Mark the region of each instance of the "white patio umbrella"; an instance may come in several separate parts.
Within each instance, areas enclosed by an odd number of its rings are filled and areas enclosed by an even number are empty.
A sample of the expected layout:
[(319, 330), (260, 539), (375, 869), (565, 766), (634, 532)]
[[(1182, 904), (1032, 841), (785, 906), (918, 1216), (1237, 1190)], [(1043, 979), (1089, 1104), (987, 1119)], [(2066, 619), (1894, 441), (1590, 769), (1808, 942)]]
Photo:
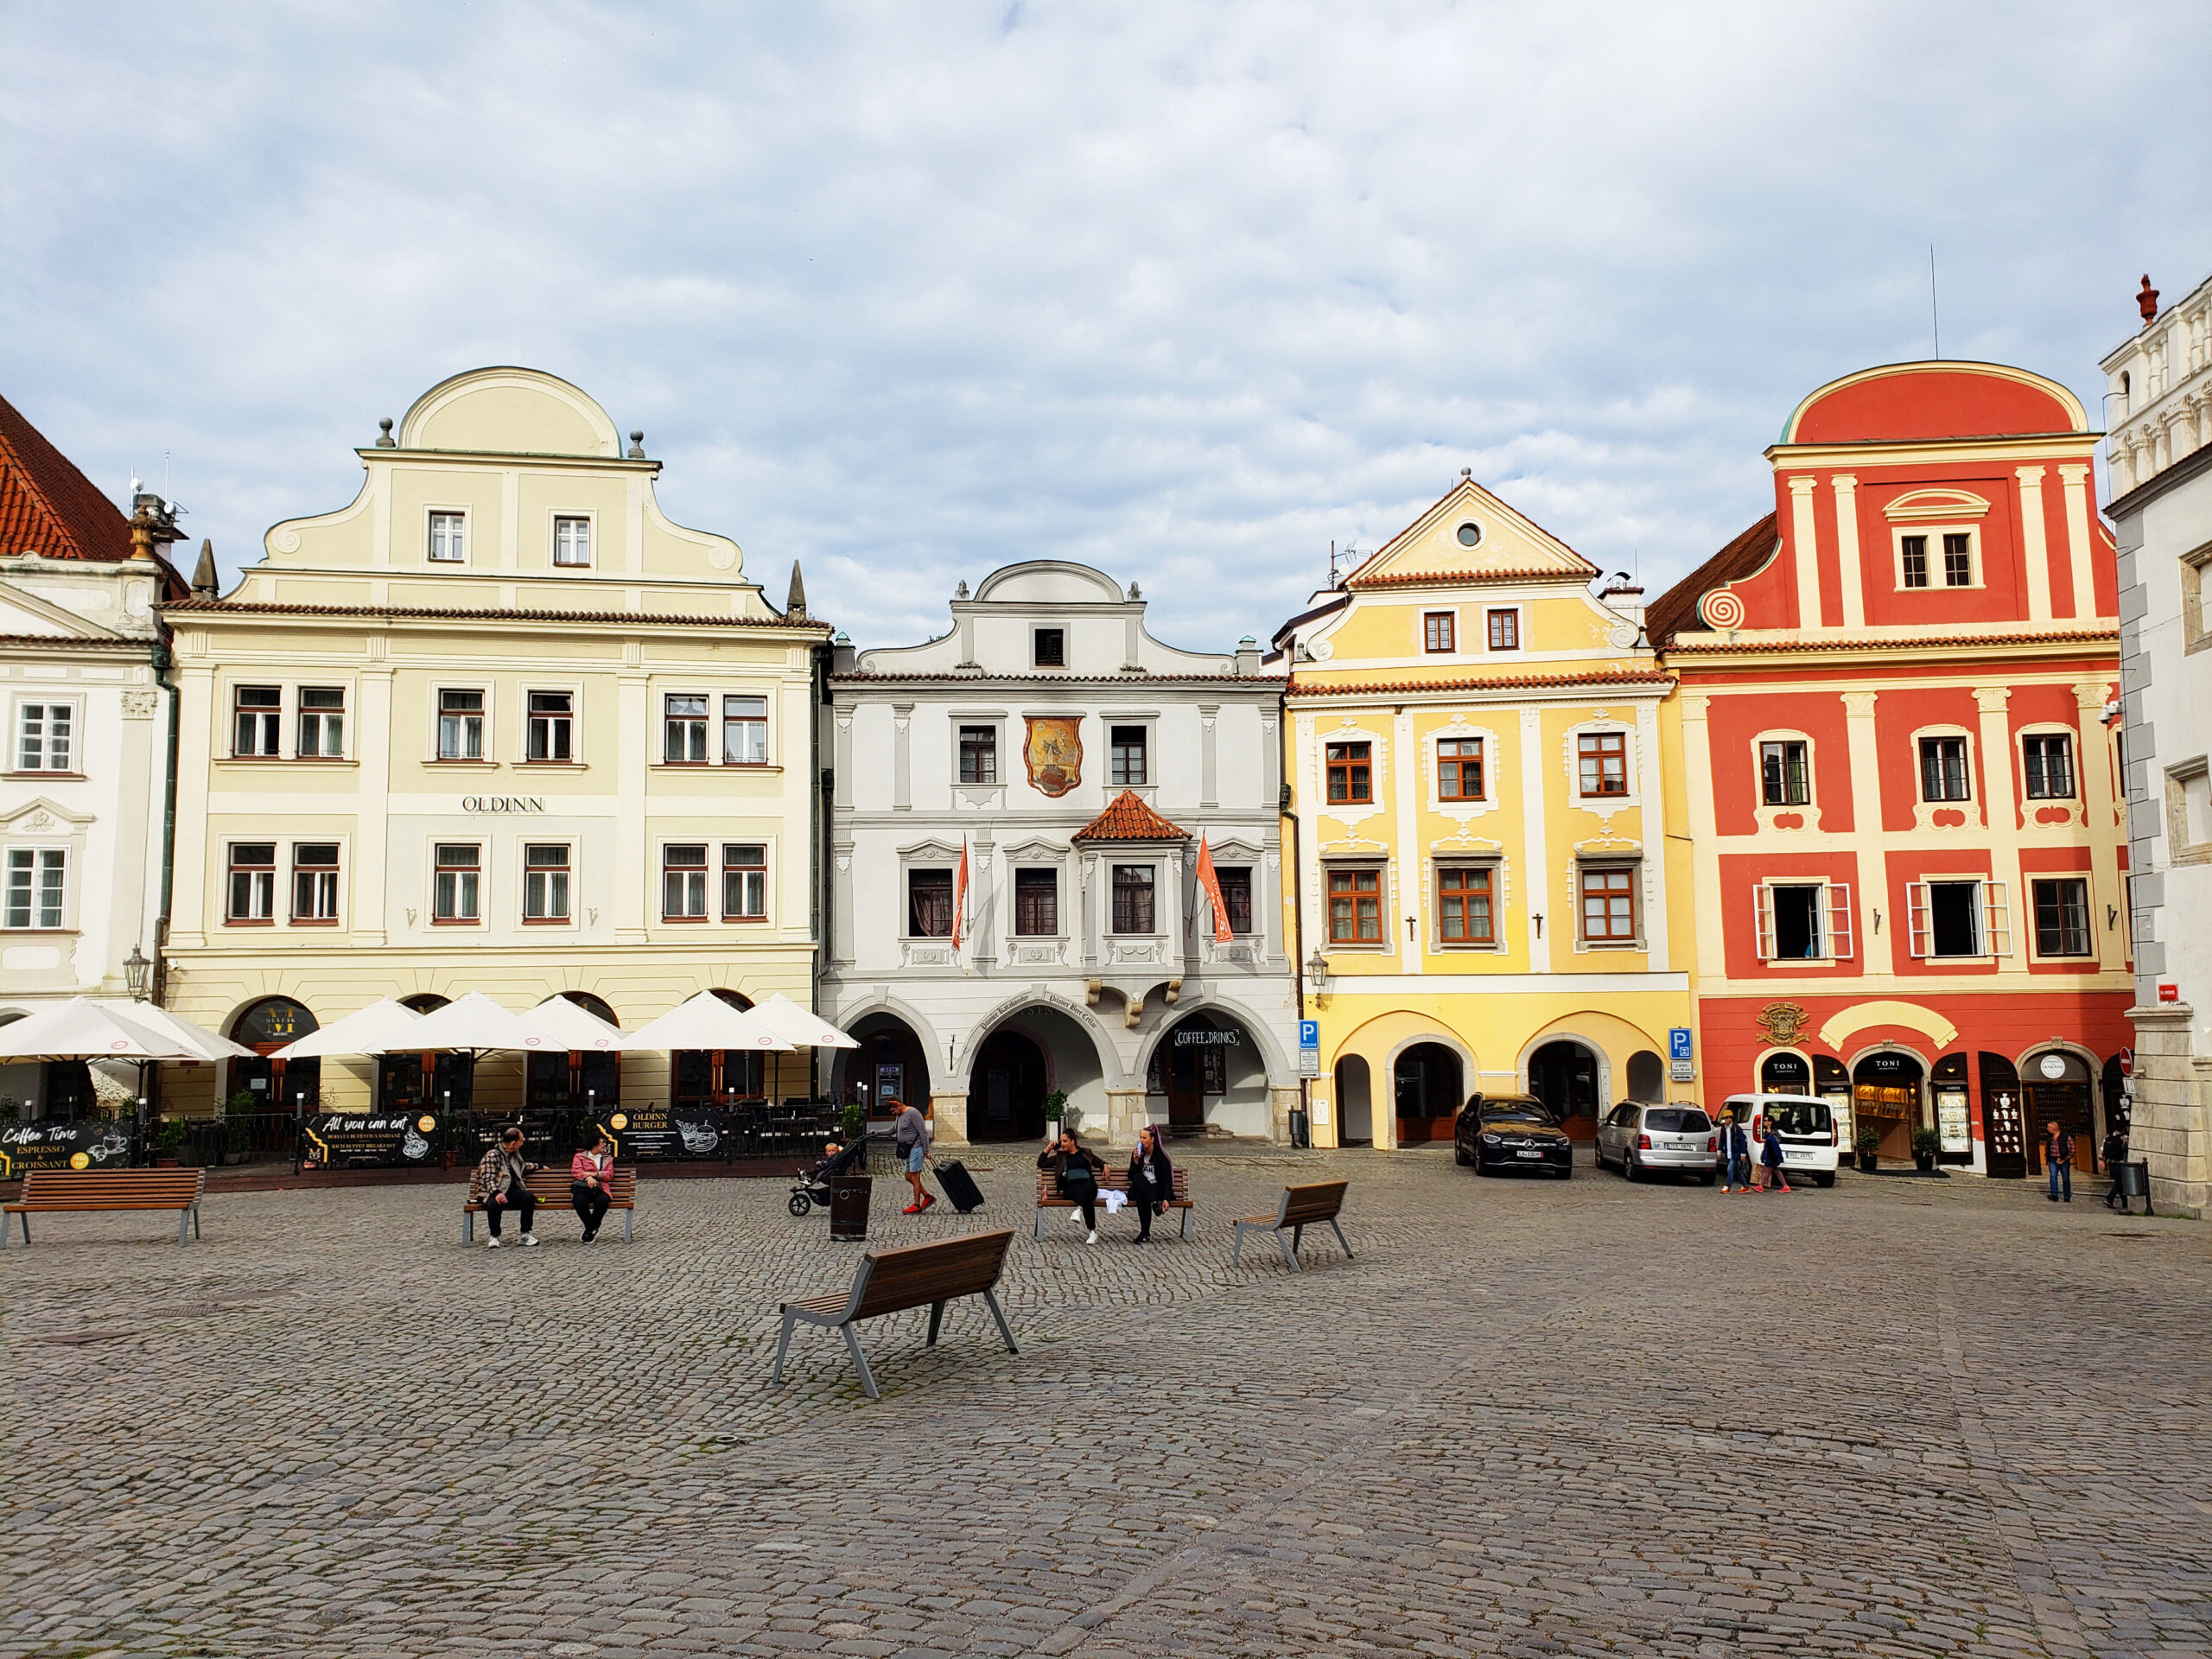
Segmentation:
[(826, 1020), (801, 1007), (780, 992), (756, 1006), (749, 1015), (796, 1046), (817, 1048), (857, 1048), (858, 1041)]
[(628, 1048), (667, 1051), (715, 1050), (754, 1050), (787, 1052), (798, 1046), (779, 1035), (758, 1017), (759, 1010), (741, 1010), (722, 1001), (711, 991), (702, 991), (626, 1037)]
[(254, 1051), (174, 1012), (146, 1002), (112, 1005), (111, 1010), (134, 1025), (168, 1035), (189, 1047), (201, 1051), (192, 1058), (207, 1060), (252, 1057)]
[(636, 1046), (633, 1037), (563, 995), (555, 995), (519, 1017), (541, 1039), (538, 1046), (550, 1050), (593, 1052), (616, 1052)]
[(386, 1052), (384, 1045), (422, 1021), (423, 1015), (390, 998), (382, 998), (276, 1051), (269, 1058), (287, 1060), (338, 1055), (371, 1055)]
[(525, 1023), (522, 1018), (480, 992), (472, 992), (421, 1018), (416, 1024), (395, 1032), (390, 1039), (373, 1048), (364, 1048), (359, 1052), (379, 1053), (416, 1053), (434, 1052), (478, 1052), (503, 1049), (539, 1049), (550, 1046), (543, 1034)]
[(40, 1009), (0, 1028), (0, 1060), (118, 1059), (122, 1060), (199, 1060), (210, 1057), (172, 1033), (136, 1022), (81, 996)]

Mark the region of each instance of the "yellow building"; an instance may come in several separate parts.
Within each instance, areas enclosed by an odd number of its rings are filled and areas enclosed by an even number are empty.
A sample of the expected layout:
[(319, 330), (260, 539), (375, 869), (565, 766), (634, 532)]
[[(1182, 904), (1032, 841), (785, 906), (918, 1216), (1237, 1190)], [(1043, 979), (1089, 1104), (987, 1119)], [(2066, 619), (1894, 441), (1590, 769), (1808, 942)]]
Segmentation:
[[(215, 598), (210, 565), (196, 597), (167, 607), (183, 698), (167, 1002), (262, 1052), (386, 995), (425, 1008), (477, 989), (519, 1011), (563, 992), (629, 1029), (707, 988), (749, 1002), (779, 991), (811, 1006), (818, 811), (810, 685), (827, 628), (807, 619), (794, 570), (791, 605), (779, 613), (747, 575), (736, 542), (670, 523), (654, 498), (659, 467), (584, 392), (543, 372), (501, 367), (461, 374), (433, 388), (360, 456), (366, 478), (350, 505), (276, 524), (234, 593)], [(804, 1053), (763, 1077), (759, 1055), (513, 1054), (482, 1064), (404, 1058), (168, 1069), (169, 1099), (186, 1107), (240, 1090), (338, 1111), (473, 1096), (478, 1110), (682, 1103), (716, 1095), (808, 1091)]]
[(1666, 677), (1642, 638), (1639, 590), (1623, 579), (1593, 598), (1597, 567), (1465, 476), (1461, 483), (1276, 637), (1293, 661), (1287, 705), (1306, 1016), (1319, 1021), (1320, 1076), (1308, 1090), (1315, 1143), (1388, 1146), (1450, 1137), (1453, 1116), (1470, 1094), (1532, 1092), (1548, 1100), (1582, 1139), (1614, 1103), (1630, 1099), (1698, 1099), (1694, 1077), (1669, 1081), (1669, 1030), (1691, 1027), (1689, 865), (1667, 832), (1681, 823), (1679, 738)]

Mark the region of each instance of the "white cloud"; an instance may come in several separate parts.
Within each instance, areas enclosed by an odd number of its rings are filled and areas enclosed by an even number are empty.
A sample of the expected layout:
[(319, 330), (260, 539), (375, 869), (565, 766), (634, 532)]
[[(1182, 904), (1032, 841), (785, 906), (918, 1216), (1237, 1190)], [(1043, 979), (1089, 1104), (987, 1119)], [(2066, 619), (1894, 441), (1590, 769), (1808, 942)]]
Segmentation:
[(229, 563), (256, 555), (266, 524), (351, 499), (356, 446), (433, 382), (482, 361), (527, 362), (569, 376), (649, 436), (672, 514), (736, 536), (772, 594), (800, 556), (815, 607), (870, 644), (936, 632), (954, 582), (1039, 553), (1088, 559), (1154, 597), (1155, 630), (1192, 645), (1266, 634), (1322, 578), (1330, 540), (1376, 545), (1467, 467), (1609, 570), (1636, 560), (1654, 587), (1703, 557), (1770, 502), (1761, 451), (1798, 397), (1832, 375), (1928, 349), (1927, 245), (1939, 245), (1947, 354), (1993, 356), (2057, 375), (2098, 406), (2094, 358), (2133, 326), (2128, 296), (2142, 269), (2178, 294), (2212, 268), (2203, 154), (2212, 44), (2196, 7), (1853, 7), (1015, 6), (972, 6), (380, 8), (12, 8), (0, 22), (8, 168), (0, 178), (0, 388), (108, 488), (161, 468)]

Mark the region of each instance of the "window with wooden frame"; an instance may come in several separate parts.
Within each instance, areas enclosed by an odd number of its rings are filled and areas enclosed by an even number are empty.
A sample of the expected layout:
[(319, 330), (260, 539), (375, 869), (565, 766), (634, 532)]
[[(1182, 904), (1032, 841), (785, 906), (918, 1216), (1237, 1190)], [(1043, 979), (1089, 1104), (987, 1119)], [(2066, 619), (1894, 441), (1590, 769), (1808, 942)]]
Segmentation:
[(1936, 877), (1908, 883), (1910, 955), (1919, 959), (1996, 957), (2012, 955), (2007, 887), (2005, 883), (1970, 876), (1952, 878)]
[(1971, 536), (1965, 532), (1947, 532), (1942, 535), (1944, 582), (1947, 588), (1964, 588), (1975, 586)]
[(702, 695), (666, 694), (664, 699), (664, 763), (670, 765), (705, 765), (708, 761), (708, 698)]
[(765, 843), (725, 843), (722, 848), (723, 916), (726, 920), (764, 920), (767, 916), (766, 849)]
[(1456, 652), (1456, 613), (1449, 610), (1424, 612), (1423, 620), (1424, 651), (1429, 653), (1452, 653)]
[(1578, 734), (1577, 750), (1580, 795), (1586, 798), (1625, 797), (1629, 792), (1626, 767), (1626, 733), (1600, 731)]
[(1901, 537), (1899, 543), (1900, 574), (1901, 586), (1907, 588), (1924, 588), (1929, 586), (1928, 538), (1926, 535), (1909, 535)]
[(442, 761), (475, 761), (487, 759), (484, 741), (485, 693), (480, 690), (442, 690), (440, 693), (437, 734), (437, 759)]
[(228, 846), (228, 899), (225, 920), (231, 925), (273, 925), (276, 871), (276, 845), (272, 842), (233, 843)]
[(1810, 804), (1810, 790), (1808, 744), (1802, 740), (1763, 741), (1760, 745), (1763, 804), (1769, 806), (1798, 806)]
[(2075, 771), (2071, 734), (2029, 734), (2022, 739), (2025, 794), (2031, 799), (2072, 799), (2075, 794)]
[(524, 847), (524, 878), (523, 918), (527, 925), (565, 924), (571, 919), (570, 894), (573, 873), (573, 852), (569, 843), (528, 843)]
[(962, 725), (958, 729), (958, 779), (963, 785), (993, 785), (998, 783), (997, 754), (998, 728), (991, 725)]
[(1520, 649), (1520, 635), (1517, 608), (1494, 608), (1488, 611), (1486, 618), (1488, 648), (1492, 652), (1515, 651)]
[(1972, 798), (1967, 739), (1962, 736), (1932, 736), (1919, 740), (1920, 772), (1923, 803), (1965, 802)]
[(480, 921), (480, 893), (482, 868), (480, 843), (440, 843), (434, 846), (434, 872), (432, 921), (440, 925), (474, 925)]
[(292, 851), (293, 885), (291, 920), (294, 925), (335, 925), (340, 918), (340, 849), (336, 843), (295, 843)]
[(588, 516), (560, 515), (554, 519), (553, 565), (563, 568), (586, 568), (592, 563), (591, 537), (592, 523)]
[(1249, 935), (1253, 931), (1252, 870), (1249, 866), (1216, 866), (1216, 876), (1220, 888), (1228, 925), (1232, 934), (1241, 937)]
[(234, 688), (234, 756), (264, 758), (277, 756), (281, 753), (282, 688), (269, 686), (240, 686)]
[(297, 693), (296, 756), (300, 759), (344, 759), (345, 691), (343, 687), (302, 686)]
[(1058, 937), (1058, 869), (1049, 867), (1017, 867), (1014, 874), (1014, 931), (1018, 937)]
[(1758, 913), (1758, 955), (1760, 961), (1832, 961), (1847, 959), (1853, 954), (1853, 912), (1847, 883), (1773, 881), (1760, 883), (1756, 890)]
[(1327, 800), (1332, 804), (1368, 803), (1373, 799), (1370, 743), (1365, 741), (1328, 742), (1324, 749)]
[(1148, 728), (1141, 725), (1116, 725), (1109, 727), (1109, 787), (1142, 786), (1149, 783), (1147, 757)]
[(57, 931), (66, 926), (67, 851), (58, 848), (14, 848), (8, 850), (7, 879), (3, 912), (0, 912), (0, 923), (10, 931)]
[(663, 919), (681, 921), (704, 920), (708, 914), (708, 849), (704, 843), (672, 843), (663, 846)]
[(16, 770), (27, 772), (73, 773), (76, 770), (76, 709), (73, 702), (41, 701), (20, 703), (17, 709)]
[(574, 692), (565, 690), (530, 692), (528, 697), (526, 759), (532, 763), (566, 763), (573, 760)]
[(768, 763), (768, 736), (767, 701), (765, 696), (725, 696), (722, 700), (723, 735), (722, 760), (728, 765), (764, 766)]
[(954, 873), (949, 868), (918, 868), (907, 871), (909, 937), (925, 938), (950, 938), (953, 928)]
[(1379, 944), (1382, 939), (1380, 916), (1382, 869), (1371, 867), (1331, 868), (1327, 872), (1328, 936), (1331, 944)]
[(431, 512), (428, 520), (428, 558), (431, 563), (466, 563), (467, 545), (466, 514), (457, 512)]
[(1033, 666), (1058, 668), (1065, 666), (1065, 631), (1060, 628), (1040, 628), (1033, 630)]
[(1579, 870), (1580, 938), (1584, 943), (1597, 944), (1630, 944), (1638, 938), (1635, 866), (1583, 866)]
[(1118, 935), (1151, 935), (1156, 931), (1155, 867), (1147, 865), (1115, 865), (1111, 871), (1111, 931)]
[(1447, 945), (1491, 945), (1497, 942), (1495, 906), (1496, 867), (1489, 864), (1440, 866), (1436, 872), (1440, 942)]
[(2087, 880), (2079, 877), (2034, 880), (2031, 885), (2037, 955), (2042, 957), (2088, 957), (2092, 951)]
[(1480, 738), (1440, 738), (1436, 743), (1439, 800), (1445, 802), (1479, 801), (1485, 798), (1484, 741)]

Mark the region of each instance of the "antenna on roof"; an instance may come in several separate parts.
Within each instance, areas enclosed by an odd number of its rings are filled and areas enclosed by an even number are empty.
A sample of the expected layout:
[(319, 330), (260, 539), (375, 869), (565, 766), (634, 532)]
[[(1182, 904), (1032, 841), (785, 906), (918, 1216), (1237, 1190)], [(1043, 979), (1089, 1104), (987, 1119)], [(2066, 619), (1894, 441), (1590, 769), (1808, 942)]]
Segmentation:
[(1931, 242), (1929, 255), (1931, 313), (1931, 322), (1934, 342), (1934, 359), (1941, 359), (1940, 335), (1940, 313), (1938, 304), (1936, 255), (1936, 245)]
[(1329, 587), (1333, 589), (1337, 586), (1338, 580), (1337, 550), (1337, 543), (1332, 539), (1330, 544), (1329, 566)]

